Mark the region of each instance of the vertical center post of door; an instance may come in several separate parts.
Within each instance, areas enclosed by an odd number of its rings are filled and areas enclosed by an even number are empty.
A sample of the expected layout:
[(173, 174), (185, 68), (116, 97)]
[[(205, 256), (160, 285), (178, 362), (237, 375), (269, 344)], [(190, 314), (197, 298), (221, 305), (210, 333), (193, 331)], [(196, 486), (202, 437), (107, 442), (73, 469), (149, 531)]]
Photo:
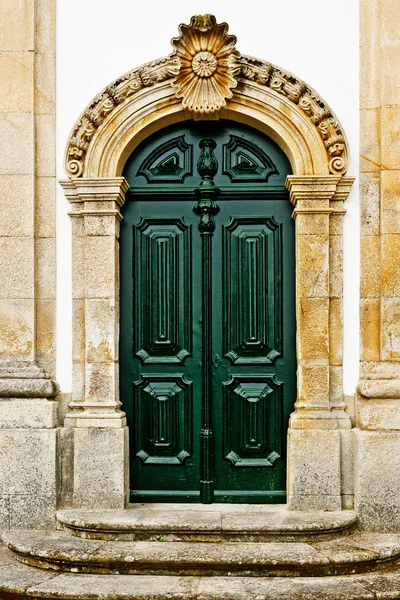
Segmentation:
[(218, 213), (220, 209), (216, 201), (220, 191), (215, 185), (213, 180), (218, 168), (218, 163), (214, 153), (216, 142), (212, 139), (203, 139), (199, 144), (201, 151), (197, 166), (201, 181), (196, 193), (198, 200), (193, 210), (199, 217), (198, 228), (200, 232), (202, 243), (202, 378), (202, 424), (200, 432), (200, 502), (209, 503), (213, 502), (214, 484), (214, 445), (212, 425), (212, 298), (212, 239), (215, 228), (214, 216)]

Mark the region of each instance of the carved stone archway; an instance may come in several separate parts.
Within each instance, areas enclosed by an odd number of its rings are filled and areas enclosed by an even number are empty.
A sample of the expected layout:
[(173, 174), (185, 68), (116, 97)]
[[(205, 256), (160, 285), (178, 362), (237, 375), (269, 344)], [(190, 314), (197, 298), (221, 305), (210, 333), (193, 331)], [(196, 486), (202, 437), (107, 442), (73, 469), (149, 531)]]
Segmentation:
[(60, 182), (71, 205), (73, 248), (73, 396), (64, 426), (74, 428), (74, 506), (98, 506), (109, 508), (125, 506), (128, 493), (128, 450), (126, 420), (120, 406), (118, 381), (119, 279), (119, 235), (120, 211), (128, 185), (121, 175), (126, 159), (143, 139), (169, 124), (191, 119), (228, 119), (251, 125), (274, 139), (290, 159), (294, 175), (287, 178), (296, 226), (296, 290), (298, 393), (289, 428), (288, 503), (290, 508), (333, 510), (348, 507), (341, 481), (341, 430), (350, 428), (350, 420), (346, 414), (342, 388), (342, 305), (343, 297), (342, 250), (344, 204), (354, 179), (346, 176), (349, 157), (348, 145), (341, 125), (327, 104), (306, 84), (289, 73), (264, 61), (242, 55), (235, 49), (236, 37), (229, 35), (226, 23), (218, 24), (212, 15), (192, 17), (190, 25), (180, 25), (180, 37), (172, 41), (175, 50), (170, 56), (144, 65), (115, 80), (96, 97), (78, 119), (66, 147), (65, 166), (69, 179)]

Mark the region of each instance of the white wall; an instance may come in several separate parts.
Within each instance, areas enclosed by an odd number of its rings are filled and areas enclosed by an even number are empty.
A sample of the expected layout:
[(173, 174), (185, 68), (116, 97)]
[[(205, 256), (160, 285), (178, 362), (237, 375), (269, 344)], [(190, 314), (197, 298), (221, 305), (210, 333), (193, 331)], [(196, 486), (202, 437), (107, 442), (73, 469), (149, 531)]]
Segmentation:
[[(231, 33), (237, 35), (239, 52), (267, 60), (292, 72), (310, 84), (328, 103), (336, 113), (348, 136), (352, 157), (349, 175), (358, 175), (359, 158), (358, 0), (335, 0), (334, 7), (331, 2), (287, 0), (250, 0), (212, 1), (174, 0), (168, 3), (160, 0), (57, 0), (57, 152), (58, 178), (64, 178), (63, 155), (66, 142), (75, 120), (90, 101), (99, 91), (118, 76), (142, 63), (171, 53), (170, 38), (176, 36), (179, 22), (189, 23), (191, 15), (210, 12), (216, 15), (218, 22), (228, 21)], [(359, 207), (358, 185), (357, 181), (347, 203), (348, 214), (345, 219), (344, 283), (345, 287), (345, 344), (344, 383), (345, 393), (353, 394), (358, 377), (359, 335), (358, 283), (359, 279)], [(57, 257), (58, 297), (57, 332), (57, 377), (64, 392), (71, 390), (71, 288), (69, 207), (59, 187), (57, 199)]]

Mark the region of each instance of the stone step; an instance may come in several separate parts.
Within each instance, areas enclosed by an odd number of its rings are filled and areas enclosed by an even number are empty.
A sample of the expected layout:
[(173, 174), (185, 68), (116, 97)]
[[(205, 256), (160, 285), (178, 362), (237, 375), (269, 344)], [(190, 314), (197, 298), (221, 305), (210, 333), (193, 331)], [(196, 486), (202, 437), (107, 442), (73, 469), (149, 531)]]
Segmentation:
[(400, 569), (364, 575), (335, 576), (323, 578), (313, 577), (258, 578), (250, 577), (197, 577), (118, 575), (63, 574), (38, 569), (17, 563), (10, 558), (2, 557), (0, 548), (0, 599), (5, 600), (139, 600), (216, 600), (384, 600), (400, 600)]
[(325, 512), (321, 511), (307, 512), (288, 511), (285, 505), (233, 505), (153, 504), (137, 504), (121, 510), (72, 509), (62, 510), (57, 513), (58, 526), (73, 535), (89, 539), (150, 541), (162, 538), (169, 541), (228, 541), (263, 542), (274, 541), (287, 542), (327, 540), (352, 533), (356, 528), (357, 514), (352, 511)]
[(244, 576), (262, 577), (327, 576), (369, 572), (390, 567), (400, 561), (400, 535), (390, 534), (359, 534), (331, 541), (309, 543), (277, 542), (246, 543), (240, 542), (138, 542), (87, 540), (73, 537), (60, 532), (14, 531), (4, 535), (6, 544), (20, 562), (40, 568), (74, 572), (74, 573), (148, 575)]

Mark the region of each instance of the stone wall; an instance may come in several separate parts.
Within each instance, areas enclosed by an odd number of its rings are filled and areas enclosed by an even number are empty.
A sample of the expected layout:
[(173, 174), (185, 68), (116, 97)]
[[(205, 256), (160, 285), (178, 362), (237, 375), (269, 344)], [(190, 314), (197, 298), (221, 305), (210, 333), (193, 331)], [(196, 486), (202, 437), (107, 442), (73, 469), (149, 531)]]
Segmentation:
[(6, 0), (2, 4), (2, 25), (0, 29), (0, 77), (2, 88), (0, 99), (0, 198), (1, 208), (0, 233), (0, 528), (49, 526), (53, 523), (57, 496), (58, 403), (54, 398), (58, 391), (57, 384), (50, 378), (55, 375), (55, 301), (56, 297), (55, 258), (55, 0)]
[(357, 441), (356, 478), (356, 508), (359, 512), (362, 525), (369, 529), (400, 529), (400, 265), (400, 13), (397, 0), (361, 0), (361, 176), (361, 354), (360, 380), (356, 405)]

